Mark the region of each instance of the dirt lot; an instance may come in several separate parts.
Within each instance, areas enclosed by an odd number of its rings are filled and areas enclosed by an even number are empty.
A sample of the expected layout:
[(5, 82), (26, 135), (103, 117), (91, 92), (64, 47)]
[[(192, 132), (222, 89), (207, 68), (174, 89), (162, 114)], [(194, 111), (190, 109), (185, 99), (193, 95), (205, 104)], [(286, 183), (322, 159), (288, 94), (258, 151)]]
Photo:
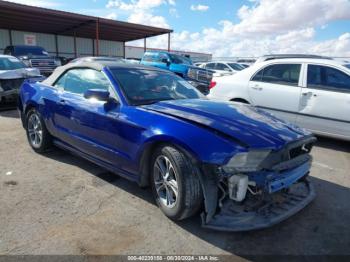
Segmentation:
[(44, 155), (35, 154), (28, 145), (16, 111), (0, 111), (0, 254), (232, 254), (246, 259), (251, 255), (281, 254), (298, 255), (332, 255), (350, 254), (350, 143), (328, 139), (320, 138), (313, 152), (314, 162), (311, 175), (317, 191), (317, 197), (313, 203), (295, 216), (280, 224), (268, 229), (245, 233), (226, 233), (201, 229), (199, 216), (177, 223), (173, 222), (166, 218), (154, 204), (149, 190), (140, 188), (135, 184), (111, 174), (88, 162), (58, 149)]

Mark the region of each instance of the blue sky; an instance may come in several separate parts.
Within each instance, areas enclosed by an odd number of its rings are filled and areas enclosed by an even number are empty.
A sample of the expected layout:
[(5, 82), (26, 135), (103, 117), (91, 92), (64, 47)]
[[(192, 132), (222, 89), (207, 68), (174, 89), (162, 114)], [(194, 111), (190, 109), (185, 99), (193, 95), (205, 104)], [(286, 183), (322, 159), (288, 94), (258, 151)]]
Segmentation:
[[(125, 21), (172, 28), (175, 32), (172, 36), (172, 49), (184, 49), (192, 51), (210, 52), (217, 56), (248, 56), (282, 52), (316, 53), (325, 55), (350, 56), (350, 0), (295, 0), (291, 1), (281, 0), (130, 0), (13, 0), (16, 2), (104, 17)], [(157, 37), (149, 40), (149, 44), (155, 47), (166, 48), (166, 37)], [(140, 42), (135, 42), (131, 45), (140, 45)]]

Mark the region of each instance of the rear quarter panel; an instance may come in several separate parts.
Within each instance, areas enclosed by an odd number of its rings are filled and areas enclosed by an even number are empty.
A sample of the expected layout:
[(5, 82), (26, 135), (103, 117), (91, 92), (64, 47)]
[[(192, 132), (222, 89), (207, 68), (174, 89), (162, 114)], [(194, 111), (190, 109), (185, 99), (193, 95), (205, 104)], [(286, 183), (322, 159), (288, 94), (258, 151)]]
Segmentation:
[(20, 89), (20, 96), (19, 94), (20, 104), (19, 109), (22, 115), (26, 114), (30, 108), (34, 108), (39, 111), (42, 116), (49, 131), (53, 135), (55, 135), (55, 130), (53, 127), (52, 116), (53, 112), (53, 108), (57, 99), (57, 94), (58, 90), (52, 87), (43, 84), (34, 80), (30, 80), (24, 82)]
[(237, 99), (237, 98), (246, 100), (250, 103), (252, 102), (249, 95), (248, 84), (252, 73), (250, 70), (246, 72), (242, 71), (237, 73), (233, 75), (214, 77), (212, 81), (216, 82), (216, 87), (212, 88), (207, 98), (223, 101), (229, 101), (233, 99)]

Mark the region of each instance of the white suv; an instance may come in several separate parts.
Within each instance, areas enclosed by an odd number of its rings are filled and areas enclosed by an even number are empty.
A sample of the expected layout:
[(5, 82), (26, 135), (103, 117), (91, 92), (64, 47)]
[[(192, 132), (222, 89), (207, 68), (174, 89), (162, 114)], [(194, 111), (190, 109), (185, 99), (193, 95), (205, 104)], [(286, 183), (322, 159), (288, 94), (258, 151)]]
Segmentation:
[(212, 61), (214, 62), (203, 63), (200, 67), (210, 70), (214, 71), (214, 72), (222, 75), (233, 74), (234, 74), (246, 68), (238, 63), (232, 62), (216, 61)]
[(235, 101), (248, 103), (271, 112), (277, 116), (290, 122), (309, 129), (317, 134), (350, 140), (350, 65), (339, 61), (324, 59), (304, 59), (277, 59), (256, 64), (234, 75), (219, 77), (212, 80), (217, 83), (208, 97), (213, 99)]

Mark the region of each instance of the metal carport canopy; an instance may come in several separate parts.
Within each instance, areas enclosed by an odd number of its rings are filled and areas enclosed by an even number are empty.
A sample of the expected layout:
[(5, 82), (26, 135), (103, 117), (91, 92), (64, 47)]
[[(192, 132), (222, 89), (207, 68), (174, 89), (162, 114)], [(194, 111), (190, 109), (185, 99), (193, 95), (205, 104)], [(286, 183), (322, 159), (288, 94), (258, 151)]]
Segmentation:
[(12, 30), (26, 31), (62, 35), (82, 37), (94, 39), (107, 40), (125, 42), (170, 33), (174, 30), (141, 25), (108, 19), (49, 9), (45, 8), (23, 5), (4, 1), (0, 1), (0, 28)]

